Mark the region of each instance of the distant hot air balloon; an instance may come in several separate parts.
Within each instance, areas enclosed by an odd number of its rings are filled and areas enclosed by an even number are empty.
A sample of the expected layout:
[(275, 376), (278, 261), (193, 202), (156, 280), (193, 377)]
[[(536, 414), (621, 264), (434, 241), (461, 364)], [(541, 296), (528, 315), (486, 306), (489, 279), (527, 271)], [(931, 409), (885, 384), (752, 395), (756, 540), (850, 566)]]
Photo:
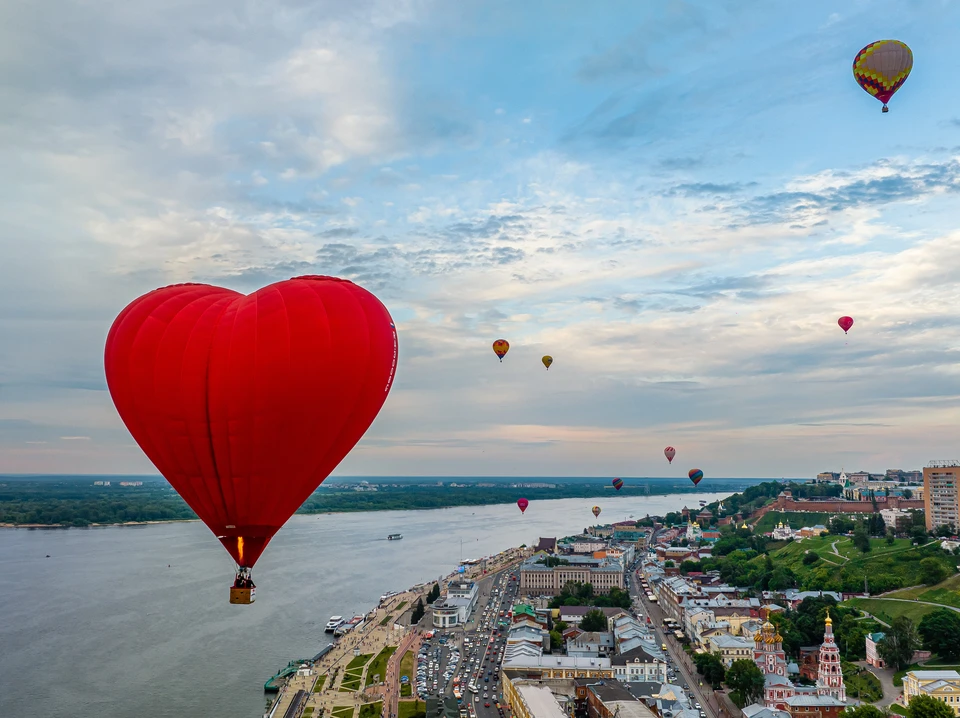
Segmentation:
[(905, 43), (895, 40), (883, 40), (871, 43), (858, 52), (853, 63), (853, 73), (858, 84), (868, 93), (883, 103), (882, 113), (888, 112), (887, 104), (893, 95), (903, 84), (909, 75), (913, 65), (913, 55), (911, 50)]
[(379, 412), (391, 387), (397, 363), (397, 333), (388, 311), (373, 294), (348, 281), (330, 277), (306, 276), (275, 283), (246, 296), (232, 290), (201, 284), (181, 284), (154, 290), (133, 301), (116, 317), (107, 337), (104, 361), (108, 388), (121, 419), (149, 459), (226, 548), (239, 567), (230, 602), (251, 604), (255, 594), (250, 572), (270, 540), (356, 444)]
[(698, 469), (692, 469), (688, 472), (688, 476), (695, 486), (697, 486), (703, 478), (703, 472)]
[(525, 498), (521, 498), (517, 500), (517, 504), (520, 509), (522, 514), (524, 513), (530, 502)]
[(592, 508), (592, 512), (596, 518), (601, 514), (601, 510), (599, 506), (595, 506), (593, 507)]
[(667, 446), (664, 450), (664, 456), (668, 459), (668, 463), (672, 464), (672, 461), (676, 454), (676, 450), (671, 446)]
[(503, 358), (509, 350), (509, 342), (503, 339), (499, 339), (494, 341), (492, 346), (495, 353), (499, 358), (501, 362)]
[(618, 478), (614, 478), (612, 482), (612, 484), (617, 491), (618, 491), (623, 487), (624, 483), (622, 479)]
[(853, 325), (854, 323), (854, 318), (847, 316), (841, 316), (838, 321), (838, 325), (843, 329), (846, 334)]
[(544, 355), (541, 360), (548, 371), (553, 362), (552, 356)]

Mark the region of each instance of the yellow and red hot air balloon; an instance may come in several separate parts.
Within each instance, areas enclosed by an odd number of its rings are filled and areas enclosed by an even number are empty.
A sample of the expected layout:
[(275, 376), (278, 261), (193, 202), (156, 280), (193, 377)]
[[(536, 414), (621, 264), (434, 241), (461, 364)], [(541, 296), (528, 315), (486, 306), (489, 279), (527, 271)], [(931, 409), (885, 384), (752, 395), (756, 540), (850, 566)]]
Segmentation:
[(553, 362), (553, 358), (549, 355), (544, 355), (541, 360), (548, 371)]
[(592, 512), (595, 517), (599, 517), (601, 510), (599, 506), (593, 506), (592, 508)]
[(888, 112), (887, 104), (893, 95), (905, 82), (913, 67), (913, 55), (911, 49), (903, 42), (896, 40), (882, 40), (871, 43), (862, 49), (856, 56), (853, 63), (853, 73), (858, 84), (868, 93), (883, 103), (882, 113)]
[(501, 362), (503, 358), (509, 350), (509, 342), (503, 339), (498, 339), (492, 343), (493, 350), (498, 357)]

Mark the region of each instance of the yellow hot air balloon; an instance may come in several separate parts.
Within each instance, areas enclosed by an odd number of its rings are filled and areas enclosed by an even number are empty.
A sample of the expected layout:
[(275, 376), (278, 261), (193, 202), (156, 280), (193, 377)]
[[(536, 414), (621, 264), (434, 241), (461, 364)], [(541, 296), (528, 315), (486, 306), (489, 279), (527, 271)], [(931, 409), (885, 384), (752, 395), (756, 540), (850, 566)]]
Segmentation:
[(549, 370), (549, 369), (553, 362), (552, 356), (544, 355), (541, 360), (545, 367)]
[(868, 44), (858, 53), (853, 62), (853, 73), (858, 84), (867, 92), (883, 103), (882, 112), (888, 112), (887, 103), (908, 77), (913, 67), (913, 55), (911, 50), (905, 43), (895, 40), (882, 40)]

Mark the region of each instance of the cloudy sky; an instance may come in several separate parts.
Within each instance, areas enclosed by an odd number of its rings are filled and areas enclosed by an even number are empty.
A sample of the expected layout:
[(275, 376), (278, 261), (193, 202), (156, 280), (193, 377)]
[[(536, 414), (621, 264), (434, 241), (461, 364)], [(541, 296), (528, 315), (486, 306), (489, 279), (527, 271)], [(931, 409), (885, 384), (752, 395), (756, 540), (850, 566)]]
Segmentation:
[[(396, 318), (401, 341), (397, 381), (380, 417), (337, 473), (678, 476), (697, 465), (708, 476), (809, 476), (820, 470), (909, 468), (960, 455), (960, 302), (960, 101), (955, 90), (960, 3), (941, 0), (768, 3), (728, 0), (599, 3), (411, 0), (81, 0), (13, 1), (0, 6), (0, 472), (151, 472), (117, 416), (103, 380), (102, 349), (111, 321), (130, 300), (158, 286), (190, 279), (247, 291), (302, 273), (348, 277), (377, 294)], [(900, 38), (914, 49), (916, 66), (887, 113), (853, 82), (851, 59), (870, 40)], [(500, 365), (489, 345), (501, 336), (512, 344)], [(848, 337), (835, 324), (845, 313), (857, 320)], [(679, 449), (673, 468), (661, 456), (667, 443)], [(547, 352), (556, 359), (548, 373), (538, 359)]]

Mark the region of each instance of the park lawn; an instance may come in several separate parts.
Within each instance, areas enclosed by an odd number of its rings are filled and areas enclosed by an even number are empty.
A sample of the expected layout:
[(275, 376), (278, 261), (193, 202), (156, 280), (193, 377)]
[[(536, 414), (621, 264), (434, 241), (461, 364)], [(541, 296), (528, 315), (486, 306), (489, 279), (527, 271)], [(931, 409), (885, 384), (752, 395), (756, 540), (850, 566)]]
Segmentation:
[(896, 618), (900, 616), (907, 616), (918, 625), (923, 616), (938, 609), (934, 606), (910, 602), (885, 600), (881, 598), (873, 598), (867, 599), (856, 598), (847, 600), (844, 604), (854, 606), (867, 612), (889, 624)]
[(397, 650), (397, 646), (387, 646), (377, 655), (367, 670), (366, 686), (373, 685), (375, 675), (379, 675), (382, 682), (385, 678), (386, 666), (389, 659)]
[(303, 715), (305, 718), (313, 715), (314, 711), (314, 707), (312, 706), (308, 706), (304, 708)]
[(407, 651), (403, 656), (400, 663), (400, 676), (406, 675), (412, 680), (413, 676), (414, 658), (412, 651)]
[(393, 617), (392, 615), (388, 615), (381, 621), (379, 625), (381, 626), (385, 626), (389, 623), (393, 621)]
[(395, 609), (399, 612), (406, 606), (408, 602), (406, 601), (401, 601)]
[(425, 718), (426, 712), (426, 704), (421, 701), (418, 700), (414, 701), (398, 701), (398, 718)]
[(322, 691), (326, 678), (325, 674), (318, 676), (313, 689), (313, 692), (318, 693)]
[(348, 672), (355, 670), (353, 669), (361, 668), (367, 664), (371, 658), (373, 654), (360, 654), (352, 659), (345, 669)]
[(906, 716), (907, 714), (907, 709), (899, 704), (893, 703), (888, 706), (891, 712), (899, 715)]
[(880, 700), (883, 696), (880, 680), (870, 672), (852, 663), (843, 662), (842, 669), (847, 695), (870, 703)]
[(400, 691), (400, 697), (408, 697), (412, 696), (412, 685), (409, 683), (401, 684)]
[(331, 713), (334, 718), (352, 718), (355, 709), (351, 706), (338, 706), (333, 708)]
[(359, 718), (380, 718), (383, 704), (381, 700), (377, 702), (364, 704), (360, 706), (359, 714)]

